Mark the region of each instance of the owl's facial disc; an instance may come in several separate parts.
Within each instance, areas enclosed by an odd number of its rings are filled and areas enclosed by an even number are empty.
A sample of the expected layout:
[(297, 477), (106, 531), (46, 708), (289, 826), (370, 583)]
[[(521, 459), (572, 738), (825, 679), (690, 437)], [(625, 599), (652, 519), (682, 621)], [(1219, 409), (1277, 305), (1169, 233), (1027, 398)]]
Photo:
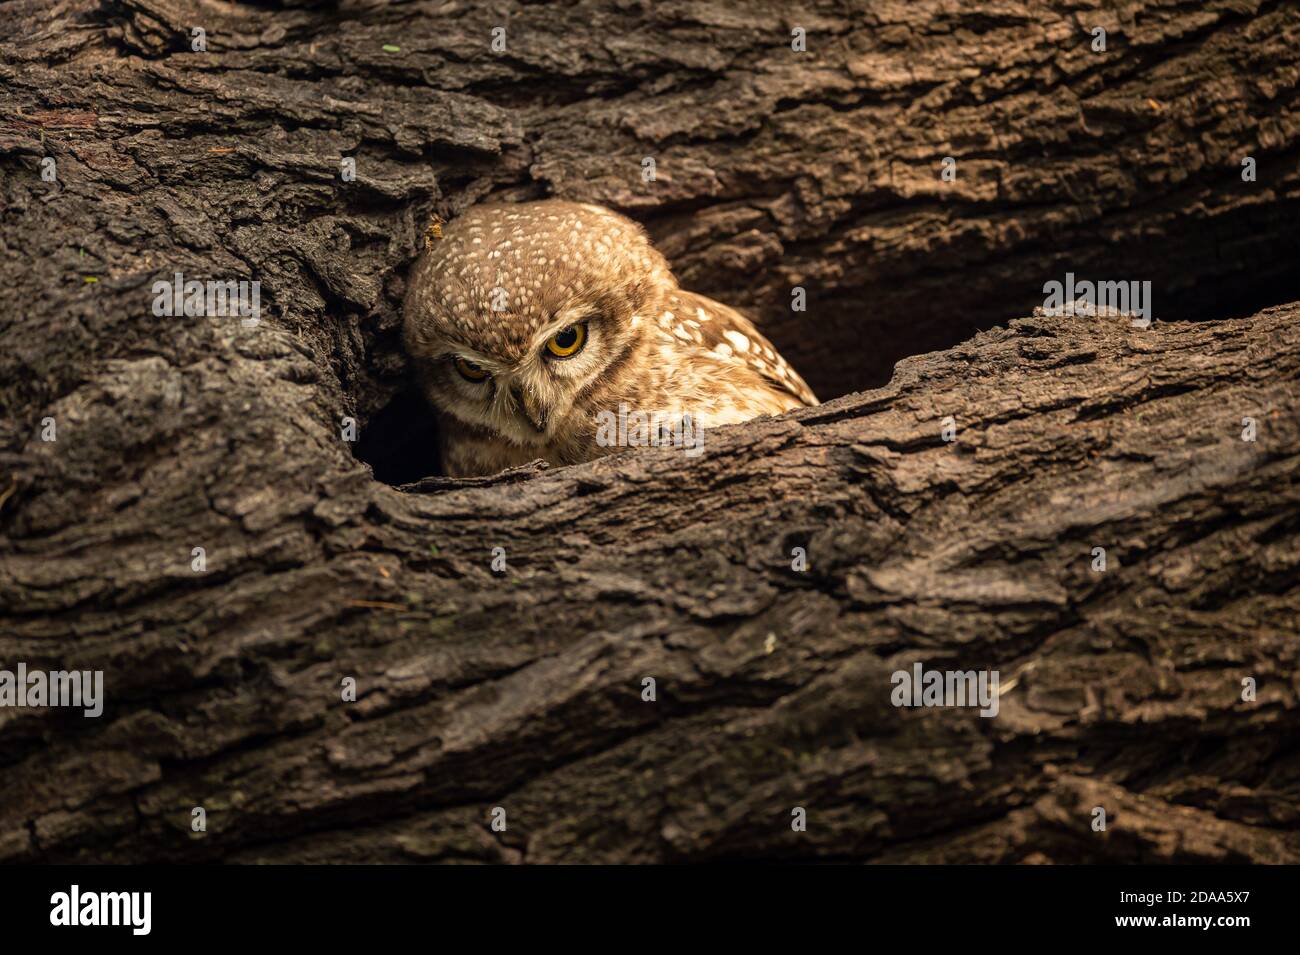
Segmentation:
[(404, 309), (404, 341), (428, 399), (445, 415), (516, 444), (554, 452), (555, 446), (588, 440), (600, 395), (616, 382), (632, 384), (632, 377), (617, 374), (650, 331), (635, 316), (659, 316), (665, 299), (677, 286), (665, 259), (652, 246), (640, 225), (600, 207), (557, 200), (515, 204), (485, 203), (466, 210), (449, 224), (442, 239), (431, 244), (411, 274)]
[(446, 370), (442, 381), (464, 400), (442, 402), (448, 411), (468, 423), (487, 428), (520, 445), (547, 445), (558, 434), (570, 429), (575, 400), (589, 383), (603, 372), (621, 343), (606, 316), (588, 311), (580, 313), (567, 312), (547, 323), (535, 336), (529, 349), (518, 361), (451, 345), (443, 365)]

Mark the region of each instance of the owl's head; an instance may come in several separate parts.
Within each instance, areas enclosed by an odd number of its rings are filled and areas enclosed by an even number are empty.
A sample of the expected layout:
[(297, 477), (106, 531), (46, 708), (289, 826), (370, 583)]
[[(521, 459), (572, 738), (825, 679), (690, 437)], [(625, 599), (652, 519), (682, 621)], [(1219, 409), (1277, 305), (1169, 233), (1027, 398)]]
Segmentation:
[(653, 249), (641, 227), (625, 217), (593, 205), (547, 200), (517, 204), (485, 204), (471, 208), (448, 225), (414, 267), (404, 305), (404, 340), (427, 398), (443, 412), (521, 445), (542, 446), (573, 425), (571, 415), (589, 416), (580, 400), (629, 358), (648, 325), (677, 285), (663, 257)]

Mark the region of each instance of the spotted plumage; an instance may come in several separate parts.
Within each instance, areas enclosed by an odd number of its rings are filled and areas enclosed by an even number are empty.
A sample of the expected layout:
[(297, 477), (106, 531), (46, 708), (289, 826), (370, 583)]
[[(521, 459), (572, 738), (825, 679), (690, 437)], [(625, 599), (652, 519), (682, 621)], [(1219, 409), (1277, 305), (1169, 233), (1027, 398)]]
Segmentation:
[(635, 222), (598, 206), (547, 199), (530, 203), (477, 205), (443, 227), (443, 239), (433, 238), (411, 275), (405, 306), (404, 338), (425, 395), (440, 415), (441, 452), (446, 473), (456, 476), (488, 474), (541, 457), (555, 465), (578, 463), (619, 449), (597, 440), (599, 414), (627, 408), (650, 414), (687, 415), (706, 428), (818, 403), (808, 386), (742, 314), (704, 296), (680, 289), (666, 262)]

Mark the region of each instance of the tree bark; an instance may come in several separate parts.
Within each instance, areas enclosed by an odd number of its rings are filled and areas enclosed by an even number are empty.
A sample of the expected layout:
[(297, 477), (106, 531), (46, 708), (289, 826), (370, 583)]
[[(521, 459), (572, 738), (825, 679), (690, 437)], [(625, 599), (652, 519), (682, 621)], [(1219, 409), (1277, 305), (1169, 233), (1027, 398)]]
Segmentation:
[[(1300, 11), (1283, 2), (1022, 3), (821, 5), (801, 20), (781, 5), (698, 4), (201, 6), (170, 1), (11, 3), (0, 26), (4, 279), (14, 295), (0, 329), (0, 667), (104, 670), (105, 714), (0, 708), (0, 861), (695, 861), (757, 858), (894, 862), (1300, 861), (1300, 644), (1300, 303), (1300, 281), (1294, 254), (1300, 234)], [(453, 482), (421, 464), (423, 410), (408, 402), (398, 331), (403, 280), (428, 220), (481, 200), (550, 194), (613, 205), (645, 221), (686, 286), (752, 311), (828, 405), (707, 433), (704, 454), (634, 450), (583, 466)], [(1121, 318), (1025, 315), (1068, 270), (1088, 278), (1152, 280), (1158, 323), (1140, 330)], [(153, 282), (185, 276), (262, 281), (262, 321), (154, 316)], [(892, 674), (914, 666), (1000, 672), (1000, 712), (892, 706)], [(357, 418), (366, 450), (341, 439), (342, 417)], [(790, 310), (792, 287), (808, 291), (808, 312)], [(808, 53), (789, 49), (794, 27), (807, 29)], [(1092, 26), (1107, 29), (1107, 51), (1092, 52)], [(356, 158), (356, 181), (340, 180), (341, 158)]]

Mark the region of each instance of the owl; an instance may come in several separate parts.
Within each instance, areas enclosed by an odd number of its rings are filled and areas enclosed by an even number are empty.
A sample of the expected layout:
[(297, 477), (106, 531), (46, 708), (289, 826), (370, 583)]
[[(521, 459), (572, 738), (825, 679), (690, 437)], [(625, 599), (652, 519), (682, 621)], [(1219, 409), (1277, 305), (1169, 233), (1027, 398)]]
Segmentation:
[(445, 473), (451, 476), (487, 475), (540, 458), (556, 466), (583, 462), (621, 448), (599, 429), (613, 415), (663, 422), (688, 420), (703, 429), (819, 403), (809, 387), (744, 316), (732, 308), (680, 288), (663, 256), (653, 248), (641, 226), (621, 215), (595, 205), (548, 200), (514, 204), (492, 203), (474, 206), (446, 226), (442, 238), (432, 237), (410, 277), (404, 302), (403, 338), (423, 394), (439, 416), (439, 449)]

